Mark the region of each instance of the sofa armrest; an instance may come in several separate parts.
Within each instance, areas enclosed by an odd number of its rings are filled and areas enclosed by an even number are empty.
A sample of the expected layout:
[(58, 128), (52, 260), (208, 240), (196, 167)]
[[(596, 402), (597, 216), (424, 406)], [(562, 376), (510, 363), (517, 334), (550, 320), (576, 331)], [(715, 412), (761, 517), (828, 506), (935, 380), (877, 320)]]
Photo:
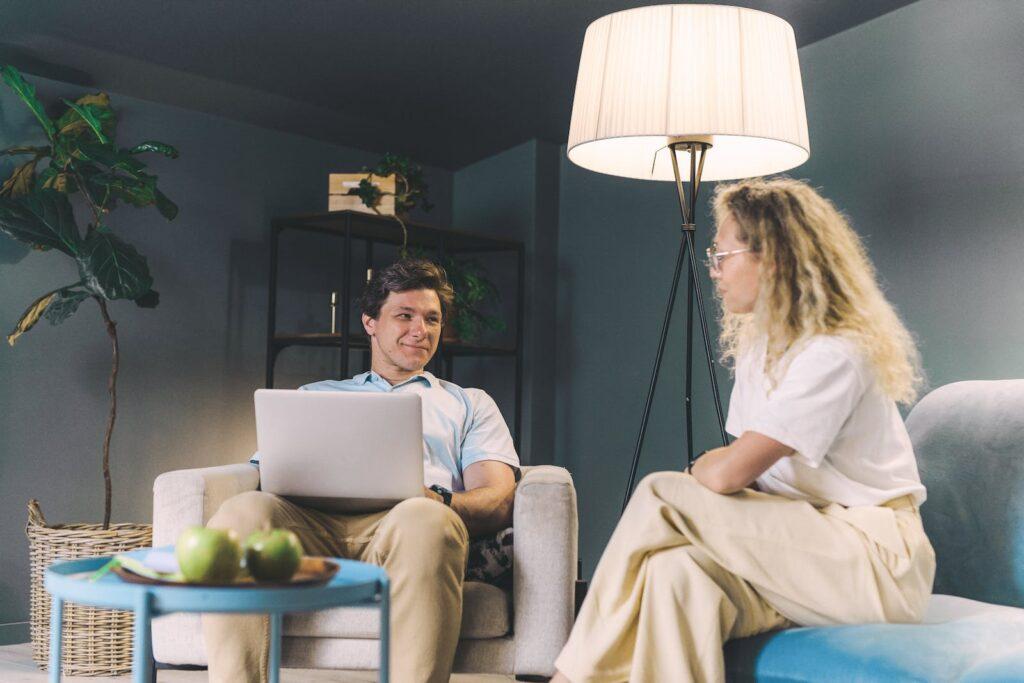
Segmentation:
[(513, 517), (514, 540), (513, 549), (513, 589), (515, 648), (514, 671), (516, 675), (551, 676), (554, 671), (554, 661), (567, 640), (574, 620), (574, 595), (577, 572), (578, 526), (576, 494), (570, 474), (564, 468), (552, 466), (523, 467), (524, 473), (516, 492)]
[(191, 525), (204, 525), (217, 510), (224, 501), (239, 493), (257, 489), (259, 484), (259, 470), (252, 465), (243, 463), (212, 467), (173, 471), (162, 474), (155, 479), (153, 491), (153, 545), (158, 546), (173, 544), (182, 530)]

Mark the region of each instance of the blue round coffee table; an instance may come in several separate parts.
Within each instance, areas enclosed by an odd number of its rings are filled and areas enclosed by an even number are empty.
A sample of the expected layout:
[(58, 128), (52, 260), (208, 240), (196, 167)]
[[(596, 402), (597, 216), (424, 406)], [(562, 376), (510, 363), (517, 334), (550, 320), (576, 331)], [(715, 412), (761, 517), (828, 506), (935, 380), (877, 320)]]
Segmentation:
[[(274, 587), (208, 587), (129, 584), (111, 572), (92, 582), (88, 576), (105, 565), (111, 557), (96, 557), (54, 563), (45, 572), (44, 586), (52, 596), (49, 665), (50, 682), (57, 683), (61, 677), (61, 662), (63, 603), (68, 601), (78, 604), (134, 611), (133, 676), (134, 683), (152, 683), (153, 668), (151, 630), (151, 618), (178, 612), (263, 613), (270, 614), (269, 683), (278, 683), (280, 670), (282, 624), (284, 613), (311, 611), (340, 606), (378, 606), (381, 614), (380, 663), (380, 681), (389, 681), (389, 580), (383, 568), (352, 560), (336, 559), (341, 568), (326, 584), (314, 586)], [(152, 549), (140, 549), (126, 554), (140, 560)], [(159, 549), (173, 552), (173, 545)]]

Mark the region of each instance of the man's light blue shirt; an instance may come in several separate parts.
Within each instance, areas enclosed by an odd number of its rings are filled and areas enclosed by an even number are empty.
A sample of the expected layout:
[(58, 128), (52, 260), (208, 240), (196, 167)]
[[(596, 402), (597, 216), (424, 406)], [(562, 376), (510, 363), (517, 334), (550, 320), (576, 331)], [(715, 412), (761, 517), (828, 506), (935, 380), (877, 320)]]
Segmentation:
[(320, 391), (390, 392), (416, 393), (421, 396), (424, 449), (424, 478), (426, 487), (437, 484), (454, 491), (465, 491), (463, 476), (465, 468), (477, 462), (491, 460), (505, 463), (516, 469), (520, 464), (509, 430), (496, 404), (488, 394), (478, 389), (466, 389), (447, 381), (439, 379), (426, 371), (394, 386), (372, 370), (345, 380), (327, 380), (304, 385), (299, 390)]

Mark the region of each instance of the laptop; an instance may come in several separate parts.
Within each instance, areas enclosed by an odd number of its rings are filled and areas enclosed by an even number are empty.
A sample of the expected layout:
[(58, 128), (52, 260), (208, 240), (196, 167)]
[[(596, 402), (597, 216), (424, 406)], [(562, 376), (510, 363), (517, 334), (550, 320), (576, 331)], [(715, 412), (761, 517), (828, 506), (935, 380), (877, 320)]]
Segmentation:
[(405, 499), (422, 496), (424, 483), (422, 411), (420, 395), (411, 394), (259, 389), (255, 393), (255, 410), (262, 490), (284, 497), (298, 504), (331, 512), (371, 512), (387, 509)]

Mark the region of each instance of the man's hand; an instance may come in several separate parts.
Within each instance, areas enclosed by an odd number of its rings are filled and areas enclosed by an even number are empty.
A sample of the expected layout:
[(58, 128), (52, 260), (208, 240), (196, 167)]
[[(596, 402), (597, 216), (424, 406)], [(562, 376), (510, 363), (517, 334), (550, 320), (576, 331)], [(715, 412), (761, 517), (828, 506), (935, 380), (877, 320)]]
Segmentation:
[(723, 494), (735, 493), (749, 486), (764, 472), (780, 459), (792, 455), (795, 451), (790, 447), (760, 433), (749, 431), (728, 446), (708, 451), (695, 462), (692, 469), (693, 476), (708, 489)]
[[(471, 465), (464, 470), (463, 477), (466, 491), (453, 493), (451, 507), (462, 519), (466, 525), (471, 538), (493, 534), (511, 526), (514, 497), (516, 485), (512, 467), (500, 461), (481, 461)], [(444, 501), (438, 493), (425, 489), (425, 495), (440, 502)]]

